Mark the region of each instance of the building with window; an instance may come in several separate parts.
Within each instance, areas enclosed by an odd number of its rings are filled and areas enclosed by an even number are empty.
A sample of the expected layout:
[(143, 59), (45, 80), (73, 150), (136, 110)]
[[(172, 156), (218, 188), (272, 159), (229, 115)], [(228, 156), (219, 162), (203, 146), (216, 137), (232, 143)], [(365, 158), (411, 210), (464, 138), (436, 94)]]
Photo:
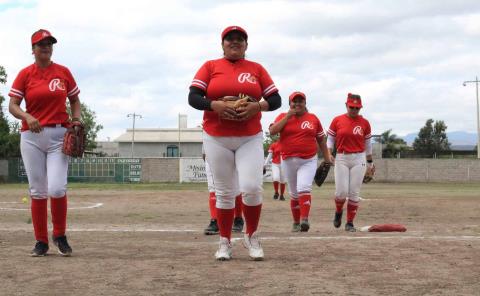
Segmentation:
[(127, 129), (125, 133), (117, 138), (113, 141), (118, 143), (118, 152), (120, 157), (135, 157), (143, 158), (146, 157), (202, 157), (202, 133), (203, 131), (201, 127), (187, 128), (187, 115), (180, 115), (179, 122), (179, 128), (145, 128)]

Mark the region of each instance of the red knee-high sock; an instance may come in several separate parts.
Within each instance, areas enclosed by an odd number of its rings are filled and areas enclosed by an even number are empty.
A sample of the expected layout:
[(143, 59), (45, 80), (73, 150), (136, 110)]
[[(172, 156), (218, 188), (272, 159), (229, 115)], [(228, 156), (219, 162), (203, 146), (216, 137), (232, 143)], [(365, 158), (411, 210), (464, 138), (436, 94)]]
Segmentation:
[(347, 222), (349, 223), (353, 223), (353, 221), (357, 213), (358, 207), (358, 202), (356, 202), (349, 200), (349, 202), (347, 204)]
[(245, 220), (246, 228), (246, 233), (250, 236), (257, 230), (260, 218), (262, 204), (255, 206), (250, 206), (243, 204), (243, 208)]
[(32, 222), (34, 230), (36, 240), (41, 241), (48, 244), (48, 234), (47, 219), (48, 215), (47, 210), (47, 203), (48, 199), (44, 198), (45, 199), (37, 199), (31, 198), (31, 206)]
[(311, 196), (308, 192), (307, 194), (303, 194), (299, 196), (300, 214), (301, 219), (308, 219), (311, 205)]
[(226, 237), (230, 241), (233, 222), (234, 216), (234, 209), (222, 209), (218, 208), (216, 209), (217, 213), (217, 218), (220, 235), (222, 237)]
[(242, 196), (240, 193), (235, 199), (235, 211), (234, 216), (235, 218), (240, 217), (241, 219), (242, 215)]
[(343, 207), (346, 200), (345, 198), (335, 197), (336, 212), (339, 213), (343, 211)]
[(66, 229), (67, 207), (67, 199), (66, 195), (58, 198), (50, 198), (51, 208), (51, 212), (53, 228), (53, 236), (55, 237), (64, 236)]
[(293, 199), (293, 197), (290, 201), (290, 203), (291, 211), (294, 223), (299, 223), (300, 221), (300, 208), (298, 199)]
[(210, 192), (209, 195), (209, 206), (211, 219), (217, 219), (216, 208), (216, 197), (215, 192)]
[(283, 195), (284, 195), (285, 190), (286, 186), (286, 184), (284, 183), (280, 183), (280, 194)]
[(274, 181), (273, 184), (274, 189), (275, 193), (279, 194), (278, 193), (279, 182), (278, 181)]

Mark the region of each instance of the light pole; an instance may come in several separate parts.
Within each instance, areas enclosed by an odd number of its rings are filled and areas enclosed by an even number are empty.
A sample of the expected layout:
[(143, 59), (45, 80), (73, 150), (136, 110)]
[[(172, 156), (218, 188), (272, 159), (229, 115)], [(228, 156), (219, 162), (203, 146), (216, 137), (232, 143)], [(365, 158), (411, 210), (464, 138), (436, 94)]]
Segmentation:
[(477, 106), (476, 104), (477, 122), (477, 158), (480, 159), (480, 127), (479, 100), (479, 95), (478, 86), (480, 81), (478, 80), (478, 76), (476, 76), (474, 81), (465, 81), (463, 82), (463, 86), (466, 86), (468, 82), (469, 83), (475, 83), (476, 85), (476, 98)]
[(134, 156), (134, 148), (135, 130), (135, 121), (136, 117), (142, 118), (142, 116), (138, 114), (132, 113), (131, 114), (127, 114), (127, 117), (132, 117), (133, 121), (132, 128), (132, 134), (131, 151), (131, 158), (135, 157)]

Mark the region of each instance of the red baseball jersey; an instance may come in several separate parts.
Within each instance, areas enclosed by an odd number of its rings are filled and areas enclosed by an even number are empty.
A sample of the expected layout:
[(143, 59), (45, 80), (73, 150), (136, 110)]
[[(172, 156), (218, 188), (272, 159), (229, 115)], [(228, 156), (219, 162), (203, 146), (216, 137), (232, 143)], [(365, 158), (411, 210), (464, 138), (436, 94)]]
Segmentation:
[[(241, 93), (246, 94), (257, 100), (270, 95), (278, 91), (269, 74), (260, 64), (243, 59), (232, 62), (224, 58), (220, 59), (208, 61), (199, 69), (194, 78), (191, 85), (203, 90), (206, 94), (206, 98), (213, 101), (226, 96), (237, 96)], [(215, 112), (206, 110), (204, 113), (204, 123), (203, 128), (210, 136), (247, 136), (254, 135), (262, 130), (260, 121), (261, 117), (260, 112), (246, 121), (238, 121), (222, 119)]]
[[(33, 64), (21, 70), (14, 81), (8, 96), (15, 97), (22, 99), (25, 98), (26, 106), (26, 112), (38, 119), (42, 126), (53, 124), (59, 124), (66, 123), (69, 117), (66, 111), (66, 98), (78, 95), (80, 91), (69, 69), (59, 64), (53, 63), (45, 68), (40, 68)], [(22, 131), (28, 130), (28, 124), (22, 120)]]
[(280, 145), (278, 141), (273, 143), (272, 143), (269, 148), (268, 152), (271, 153), (272, 153), (272, 163), (279, 164), (280, 164)]
[(356, 153), (365, 151), (365, 140), (371, 138), (371, 128), (369, 122), (360, 115), (354, 118), (349, 117), (347, 114), (343, 114), (334, 118), (328, 131), (329, 135), (336, 137), (336, 144), (337, 152), (342, 153)]
[[(310, 158), (317, 154), (318, 148), (317, 137), (322, 137), (326, 135), (319, 120), (316, 115), (306, 112), (301, 117), (292, 116), (288, 121), (280, 133), (280, 138), (279, 140), (281, 148), (281, 156), (283, 160), (290, 157)], [(282, 113), (275, 119), (275, 123), (279, 121), (286, 116), (286, 113)]]

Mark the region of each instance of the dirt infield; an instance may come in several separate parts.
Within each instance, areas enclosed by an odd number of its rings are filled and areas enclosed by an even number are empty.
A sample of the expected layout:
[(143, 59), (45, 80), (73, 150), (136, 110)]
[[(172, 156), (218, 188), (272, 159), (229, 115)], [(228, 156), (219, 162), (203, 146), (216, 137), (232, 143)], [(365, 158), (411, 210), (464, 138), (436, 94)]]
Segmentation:
[(213, 255), (217, 247), (218, 236), (204, 236), (202, 230), (209, 222), (207, 185), (141, 185), (135, 186), (74, 184), (69, 192), (69, 240), (75, 253), (69, 259), (58, 256), (52, 243), (48, 257), (34, 258), (28, 256), (34, 242), (27, 204), (20, 202), (26, 191), (26, 185), (0, 185), (0, 295), (358, 295), (478, 295), (480, 288), (480, 185), (404, 184), (369, 184), (363, 188), (363, 198), (356, 221), (357, 227), (379, 223), (402, 223), (409, 229), (404, 233), (349, 233), (332, 227), (334, 205), (332, 199), (333, 187), (330, 183), (320, 190), (315, 189), (311, 214), (311, 230), (307, 233), (291, 233), (289, 202), (275, 201), (271, 198), (272, 193), (271, 184), (267, 184), (260, 231), (266, 257), (264, 262), (250, 261), (238, 234), (234, 235), (234, 259), (229, 262), (216, 262)]

